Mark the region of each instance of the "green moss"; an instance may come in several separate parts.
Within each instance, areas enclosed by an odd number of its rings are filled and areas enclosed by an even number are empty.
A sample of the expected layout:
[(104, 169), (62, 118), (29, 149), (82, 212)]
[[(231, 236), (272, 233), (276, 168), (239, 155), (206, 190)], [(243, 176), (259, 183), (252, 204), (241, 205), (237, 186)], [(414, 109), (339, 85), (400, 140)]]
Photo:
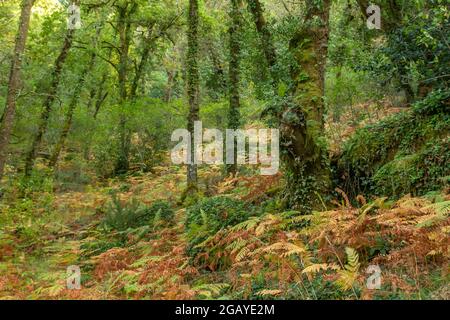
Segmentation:
[(420, 152), (414, 154), (399, 157), (381, 167), (373, 176), (374, 192), (379, 195), (386, 195), (400, 196), (407, 193), (418, 194), (422, 194), (430, 190), (440, 189), (448, 183), (448, 177), (450, 173), (450, 138), (439, 141), (427, 143)]
[(450, 114), (446, 95), (441, 93), (438, 95), (433, 93), (428, 97), (415, 105), (411, 109), (401, 112), (375, 124), (367, 126), (358, 130), (353, 137), (344, 144), (342, 154), (337, 164), (336, 173), (336, 179), (346, 192), (351, 196), (355, 196), (360, 193), (398, 196), (408, 193), (423, 193), (445, 185), (444, 177), (449, 175), (449, 158), (448, 141), (450, 129)]

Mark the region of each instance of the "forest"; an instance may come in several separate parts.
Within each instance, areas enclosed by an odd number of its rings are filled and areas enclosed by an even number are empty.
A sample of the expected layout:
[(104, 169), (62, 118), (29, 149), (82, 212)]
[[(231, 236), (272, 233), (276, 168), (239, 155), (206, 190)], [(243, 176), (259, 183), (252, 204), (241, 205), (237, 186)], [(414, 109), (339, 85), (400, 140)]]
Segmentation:
[(444, 0), (0, 0), (0, 300), (450, 300), (450, 2)]

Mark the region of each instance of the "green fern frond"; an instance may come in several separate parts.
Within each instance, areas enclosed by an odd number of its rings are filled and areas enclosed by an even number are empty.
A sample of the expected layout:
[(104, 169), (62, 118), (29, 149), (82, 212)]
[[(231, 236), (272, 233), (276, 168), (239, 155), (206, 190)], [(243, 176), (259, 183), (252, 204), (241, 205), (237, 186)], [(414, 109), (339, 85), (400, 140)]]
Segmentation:
[(248, 230), (246, 231), (253, 229), (261, 220), (260, 218), (256, 217), (251, 217), (251, 218), (236, 225), (230, 228), (230, 230), (234, 232), (244, 230)]
[(197, 286), (193, 288), (194, 290), (198, 291), (198, 295), (203, 296), (208, 299), (210, 299), (221, 294), (223, 290), (228, 288), (231, 285), (224, 283), (215, 283), (213, 284), (204, 284)]
[(343, 270), (338, 271), (339, 278), (335, 282), (342, 290), (346, 291), (353, 288), (353, 286), (357, 279), (360, 266), (359, 260), (359, 256), (356, 250), (350, 247), (346, 247), (347, 264), (345, 265)]
[(435, 203), (424, 208), (425, 210), (430, 209), (436, 213), (437, 215), (441, 215), (446, 216), (450, 214), (450, 200), (448, 201), (446, 201)]
[(243, 260), (243, 259), (249, 255), (250, 251), (248, 247), (243, 247), (245, 248), (242, 248), (236, 256), (236, 261), (239, 262)]

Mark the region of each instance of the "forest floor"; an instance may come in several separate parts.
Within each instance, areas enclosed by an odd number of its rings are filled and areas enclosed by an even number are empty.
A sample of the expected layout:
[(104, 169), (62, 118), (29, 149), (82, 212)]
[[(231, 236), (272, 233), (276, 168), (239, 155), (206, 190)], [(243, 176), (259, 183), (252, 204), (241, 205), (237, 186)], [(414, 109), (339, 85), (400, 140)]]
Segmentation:
[[(405, 197), (396, 203), (387, 203), (379, 198), (367, 205), (361, 197), (359, 209), (352, 206), (345, 197), (331, 210), (316, 213), (309, 217), (311, 224), (299, 233), (286, 225), (296, 225), (308, 217), (287, 216), (282, 219), (271, 213), (252, 219), (240, 227), (218, 233), (213, 248), (225, 246), (220, 254), (211, 250), (208, 265), (194, 265), (186, 253), (186, 237), (184, 229), (185, 211), (177, 202), (184, 187), (185, 171), (178, 167), (155, 168), (155, 173), (142, 174), (85, 187), (85, 191), (35, 194), (29, 200), (19, 200), (11, 205), (2, 205), (1, 213), (6, 220), (0, 234), (0, 299), (145, 299), (250, 298), (255, 297), (299, 299), (331, 298), (368, 299), (379, 298), (450, 299), (448, 255), (450, 226), (447, 212), (450, 195), (446, 192), (420, 198)], [(105, 233), (100, 227), (107, 205), (111, 198), (111, 190), (118, 192), (120, 200), (125, 203), (134, 199), (143, 204), (150, 204), (159, 198), (169, 201), (176, 210), (174, 225), (152, 230), (137, 228), (123, 235), (116, 232)], [(214, 187), (205, 185), (211, 192), (238, 196), (250, 202), (261, 197), (267, 189), (254, 182), (262, 179), (256, 176), (224, 181)], [(364, 288), (367, 277), (362, 267), (375, 263), (383, 266), (383, 284), (381, 290), (368, 290)], [(81, 267), (81, 290), (71, 290), (66, 287), (67, 269), (71, 264)], [(212, 168), (200, 172), (201, 181), (213, 181), (221, 172)], [(220, 268), (213, 264), (226, 255), (232, 262), (232, 267)], [(264, 285), (256, 286), (254, 280), (262, 274)], [(264, 182), (269, 186), (280, 182), (279, 178)], [(372, 242), (374, 231), (377, 241)]]
[[(283, 189), (282, 175), (261, 177), (245, 167), (241, 176), (223, 179), (220, 167), (204, 167), (199, 169), (201, 197), (208, 202), (200, 211), (202, 215), (222, 204), (216, 197), (232, 198), (235, 204), (244, 203), (244, 212), (225, 201), (222, 216), (248, 214), (243, 222), (212, 232), (206, 240), (195, 246), (194, 254), (188, 250), (192, 236), (186, 229), (186, 217), (191, 205), (179, 203), (186, 186), (186, 169), (166, 163), (154, 168), (151, 173), (137, 173), (99, 181), (94, 173), (87, 173), (89, 179), (83, 182), (80, 172), (71, 167), (76, 160), (61, 161), (58, 169), (60, 178), (45, 174), (24, 187), (19, 177), (10, 180), (0, 202), (0, 299), (262, 299), (450, 299), (450, 216), (450, 189), (435, 191), (420, 197), (405, 196), (400, 199), (374, 198), (366, 199), (362, 196), (350, 200), (342, 190), (337, 190), (338, 196), (329, 207), (309, 215), (301, 215), (294, 211), (285, 212), (278, 208), (276, 193)], [(105, 218), (115, 211), (113, 194), (117, 197), (121, 213), (133, 214), (162, 200), (175, 212), (172, 224), (145, 224), (124, 230), (104, 229)], [(389, 105), (378, 107), (368, 105), (356, 109), (364, 113), (377, 115), (361, 123), (353, 120), (361, 114), (347, 114), (342, 116), (338, 125), (329, 124), (327, 130), (333, 151), (337, 152), (343, 141), (362, 125), (375, 122), (400, 110)], [(68, 266), (78, 266), (81, 271), (81, 290), (67, 289)], [(206, 229), (194, 230), (196, 234), (211, 233), (206, 222)], [(40, 165), (37, 172), (45, 172), (47, 167)]]

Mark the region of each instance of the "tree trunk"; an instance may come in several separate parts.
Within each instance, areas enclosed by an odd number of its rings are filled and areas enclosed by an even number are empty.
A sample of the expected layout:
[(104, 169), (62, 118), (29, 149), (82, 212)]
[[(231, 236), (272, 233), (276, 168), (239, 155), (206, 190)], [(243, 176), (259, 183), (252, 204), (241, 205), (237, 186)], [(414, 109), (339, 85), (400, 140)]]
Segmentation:
[(247, 0), (248, 7), (251, 13), (258, 33), (259, 33), (261, 40), (261, 46), (269, 68), (273, 86), (276, 88), (278, 79), (278, 77), (275, 72), (274, 67), (277, 61), (277, 57), (275, 47), (272, 40), (272, 36), (268, 27), (265, 19), (263, 13), (263, 8), (259, 0)]
[[(101, 106), (108, 96), (108, 92), (103, 93), (106, 80), (109, 73), (105, 71), (102, 76), (101, 80), (98, 86), (95, 90), (91, 91), (91, 95), (89, 99), (88, 106), (92, 104), (95, 99), (95, 104), (94, 111), (92, 115), (94, 120), (96, 119), (101, 107)], [(91, 146), (92, 136), (88, 136), (85, 144), (84, 145), (84, 152), (83, 152), (85, 160), (89, 160)], [(87, 108), (90, 110), (90, 107)]]
[(7, 157), (7, 149), (13, 128), (16, 108), (16, 98), (20, 83), (20, 76), (22, 63), (26, 40), (28, 33), (31, 11), (33, 5), (36, 0), (24, 0), (22, 3), (22, 7), (19, 25), (16, 40), (13, 58), (12, 59), (5, 110), (0, 123), (0, 182), (2, 178)]
[(168, 79), (167, 80), (167, 84), (164, 96), (164, 101), (165, 103), (169, 103), (171, 101), (173, 85), (175, 79), (176, 73), (176, 71), (172, 70), (166, 70)]
[[(128, 11), (128, 3), (123, 7), (118, 7), (118, 18), (117, 29), (119, 33), (120, 45), (120, 52), (118, 72), (119, 90), (119, 100), (120, 108), (124, 108), (128, 98), (127, 85), (128, 71), (129, 49), (131, 38), (131, 21), (129, 16), (136, 8), (136, 4), (132, 3), (132, 8)], [(119, 122), (119, 152), (117, 161), (114, 170), (116, 174), (126, 173), (129, 168), (129, 162), (128, 158), (130, 145), (129, 144), (129, 133), (125, 123), (127, 122), (126, 115), (122, 109)]]
[(141, 58), (132, 83), (130, 93), (130, 100), (134, 100), (136, 97), (137, 89), (140, 81), (144, 72), (145, 67), (150, 56), (151, 47), (152, 41), (151, 37), (153, 28), (153, 24), (152, 24), (148, 26), (147, 35), (144, 40), (144, 47), (141, 56)]
[[(230, 104), (228, 124), (230, 129), (238, 129), (240, 125), (240, 96), (239, 92), (240, 78), (240, 49), (240, 10), (241, 0), (231, 0), (231, 5), (232, 7), (230, 12), (231, 24), (229, 31), (230, 46), (229, 51), (230, 56), (229, 69), (229, 98)], [(237, 163), (237, 144), (234, 140), (234, 163), (229, 165), (227, 168), (228, 174), (235, 176), (238, 168)]]
[[(324, 135), (324, 104), (323, 100), (324, 92), (325, 66), (327, 55), (327, 48), (329, 28), (328, 23), (329, 18), (330, 0), (313, 1), (306, 0), (307, 12), (303, 24), (290, 41), (289, 50), (299, 66), (291, 70), (292, 85), (288, 98), (292, 101), (283, 105), (283, 112), (279, 114), (280, 130), (282, 137), (282, 146), (285, 150), (283, 154), (287, 180), (285, 197), (287, 206), (297, 208), (303, 211), (308, 211), (321, 205), (322, 199), (317, 195), (329, 192), (330, 178), (328, 155)], [(274, 70), (277, 58), (270, 31), (263, 16), (263, 10), (259, 0), (247, 0), (257, 30), (260, 35), (263, 51), (271, 71), (274, 90), (277, 86), (278, 77)]]
[(47, 93), (47, 97), (44, 104), (37, 133), (34, 137), (31, 147), (27, 155), (25, 163), (25, 175), (26, 177), (30, 176), (39, 147), (43, 137), (47, 129), (49, 117), (51, 112), (51, 108), (56, 96), (62, 70), (64, 64), (73, 42), (74, 29), (69, 29), (66, 35), (63, 46), (60, 53), (55, 62), (55, 66), (51, 77), (52, 81), (49, 89)]
[[(72, 124), (73, 116), (75, 108), (79, 100), (80, 95), (86, 79), (87, 74), (89, 74), (93, 68), (96, 56), (96, 48), (94, 48), (94, 50), (91, 54), (89, 62), (85, 69), (82, 72), (80, 78), (77, 83), (71, 100), (68, 109), (66, 117), (63, 128), (60, 135), (59, 139), (52, 154), (50, 158), (49, 166), (54, 167), (58, 160), (61, 151), (64, 146), (67, 137)], [(94, 43), (96, 47), (96, 44), (100, 35), (101, 30), (100, 27), (97, 31), (96, 37)]]
[(324, 127), (324, 104), (325, 70), (329, 32), (329, 18), (330, 0), (323, 0), (319, 2), (307, 1), (307, 12), (304, 26), (298, 30), (290, 42), (290, 50), (298, 65), (291, 70), (291, 75), (293, 87), (292, 97), (293, 105), (285, 109), (281, 122), (281, 130), (283, 141), (287, 141), (286, 163), (288, 172), (288, 205), (306, 211), (322, 206), (322, 200), (319, 195), (328, 193), (331, 184), (328, 151), (325, 144)]
[(194, 122), (199, 120), (199, 81), (198, 58), (198, 29), (199, 23), (198, 0), (189, 0), (188, 29), (188, 36), (187, 69), (187, 90), (190, 108), (188, 116), (188, 121), (187, 128), (191, 135), (191, 150), (188, 151), (191, 153), (191, 162), (188, 166), (187, 171), (187, 190), (189, 194), (192, 191), (196, 191), (198, 187), (197, 166), (195, 162), (194, 145)]

